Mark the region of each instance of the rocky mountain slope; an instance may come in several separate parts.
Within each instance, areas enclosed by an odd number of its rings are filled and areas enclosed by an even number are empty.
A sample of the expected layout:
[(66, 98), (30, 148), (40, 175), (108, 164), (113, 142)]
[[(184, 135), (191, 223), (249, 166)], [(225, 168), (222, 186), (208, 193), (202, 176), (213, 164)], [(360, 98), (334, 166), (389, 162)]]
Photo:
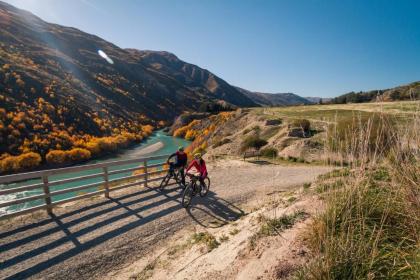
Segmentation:
[(255, 92), (250, 91), (237, 87), (235, 88), (260, 106), (284, 106), (308, 104), (314, 103), (307, 99), (292, 93), (272, 93), (274, 94), (269, 93)]
[[(107, 140), (110, 145), (109, 150), (115, 150), (113, 141), (119, 146), (124, 146), (133, 139), (141, 140), (151, 129), (145, 125), (160, 127), (172, 122), (175, 117), (185, 111), (198, 111), (203, 104), (214, 104), (232, 107), (258, 105), (224, 81), (210, 72), (197, 66), (184, 62), (172, 54), (164, 52), (142, 51), (121, 48), (96, 36), (81, 31), (77, 29), (48, 23), (28, 12), (0, 1), (0, 162), (7, 154), (16, 155), (31, 152), (41, 153), (42, 161), (49, 150), (66, 150), (76, 147), (86, 148), (93, 137), (120, 137)], [(97, 153), (98, 149), (90, 147), (91, 153)], [(41, 159), (36, 155), (34, 162), (38, 163)]]

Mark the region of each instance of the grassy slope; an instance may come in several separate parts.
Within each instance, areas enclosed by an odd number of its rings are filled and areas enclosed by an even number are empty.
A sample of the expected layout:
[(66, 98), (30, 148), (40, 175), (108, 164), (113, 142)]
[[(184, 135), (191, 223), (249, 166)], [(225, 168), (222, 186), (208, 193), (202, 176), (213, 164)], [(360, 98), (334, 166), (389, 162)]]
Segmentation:
[[(347, 136), (346, 150), (336, 151), (351, 159), (349, 172), (337, 172), (325, 177), (325, 182), (320, 184), (317, 190), (325, 201), (326, 210), (316, 218), (307, 235), (307, 244), (311, 251), (311, 260), (300, 272), (298, 279), (418, 279), (420, 275), (420, 226), (420, 181), (419, 148), (420, 140), (418, 132), (420, 102), (335, 105), (268, 109), (264, 114), (271, 114), (276, 117), (297, 118), (307, 118), (313, 121), (333, 120), (335, 124), (352, 120), (354, 113), (359, 113), (364, 117)], [(378, 124), (382, 118), (371, 122), (374, 112), (394, 117), (398, 122), (399, 126), (394, 126), (387, 122)], [(378, 127), (380, 132), (374, 134), (374, 142), (370, 140), (372, 131)]]
[(382, 112), (388, 114), (394, 115), (400, 119), (408, 119), (412, 117), (412, 113), (417, 112), (420, 107), (420, 101), (402, 101), (398, 102), (369, 103), (347, 104), (322, 105), (300, 106), (285, 107), (263, 108), (257, 108), (253, 110), (258, 114), (266, 115), (272, 118), (278, 117), (293, 118), (305, 118), (314, 121), (337, 121), (354, 117), (359, 114), (362, 116), (370, 116), (374, 113)]
[[(311, 262), (300, 271), (300, 279), (418, 279), (420, 271), (419, 261), (420, 257), (420, 204), (419, 200), (420, 194), (419, 136), (418, 132), (420, 101), (415, 101), (404, 102), (301, 106), (278, 108), (262, 108), (252, 109), (252, 113), (267, 119), (283, 118), (287, 121), (304, 118), (321, 127), (327, 123), (331, 126), (336, 127), (343, 123), (347, 125), (353, 122), (353, 126), (343, 126), (339, 133), (347, 132), (346, 136), (340, 135), (329, 135), (325, 137), (336, 137), (336, 142), (342, 142), (347, 149), (330, 151), (341, 154), (348, 159), (350, 172), (332, 174), (317, 190), (325, 201), (326, 210), (316, 218), (307, 236), (308, 246), (311, 250)], [(387, 122), (390, 117), (394, 122)]]

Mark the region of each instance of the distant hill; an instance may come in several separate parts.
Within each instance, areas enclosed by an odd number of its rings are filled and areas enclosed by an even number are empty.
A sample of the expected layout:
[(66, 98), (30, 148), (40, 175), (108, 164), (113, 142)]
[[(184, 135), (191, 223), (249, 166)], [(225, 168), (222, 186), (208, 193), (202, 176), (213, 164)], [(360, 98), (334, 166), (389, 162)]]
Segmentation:
[(357, 103), (368, 102), (387, 101), (410, 100), (416, 100), (420, 99), (420, 81), (396, 87), (395, 88), (378, 90), (354, 92), (347, 93), (332, 99), (330, 103), (337, 103), (341, 104), (348, 103)]
[(171, 123), (177, 116), (186, 111), (195, 111), (208, 108), (258, 106), (255, 102), (220, 78), (210, 72), (195, 65), (184, 62), (171, 53), (128, 49), (123, 49), (94, 35), (83, 32), (75, 28), (48, 23), (30, 13), (0, 1), (0, 161), (2, 152), (16, 155), (30, 151), (36, 151), (43, 157), (51, 149), (65, 150), (75, 147), (86, 146), (91, 137), (104, 137), (113, 136), (120, 143), (126, 143), (121, 138), (141, 139), (150, 128), (144, 129), (144, 125), (161, 126)]
[(330, 102), (332, 98), (328, 98), (316, 97), (306, 97), (304, 98), (315, 104), (319, 104), (320, 102), (322, 103), (326, 103)]
[(306, 104), (311, 104), (313, 103), (309, 100), (292, 93), (272, 93), (253, 92), (237, 87), (235, 88), (249, 98), (254, 102), (261, 106), (286, 106)]

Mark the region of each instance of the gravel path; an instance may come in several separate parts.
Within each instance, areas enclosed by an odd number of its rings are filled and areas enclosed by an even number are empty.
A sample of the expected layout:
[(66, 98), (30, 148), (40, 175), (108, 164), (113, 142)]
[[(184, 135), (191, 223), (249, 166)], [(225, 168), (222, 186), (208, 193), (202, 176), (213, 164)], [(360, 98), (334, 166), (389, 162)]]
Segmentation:
[(0, 279), (24, 279), (28, 278), (39, 279), (103, 279), (106, 274), (113, 270), (118, 269), (145, 255), (157, 243), (161, 244), (175, 232), (187, 226), (199, 224), (207, 227), (220, 225), (236, 219), (244, 213), (239, 207), (256, 200), (262, 195), (275, 191), (286, 190), (314, 180), (317, 175), (328, 171), (332, 168), (317, 166), (287, 166), (244, 163), (240, 161), (225, 161), (216, 163), (208, 169), (211, 179), (211, 190), (206, 198), (195, 198), (191, 211), (187, 211), (180, 206), (180, 190), (174, 186), (161, 193), (153, 185), (146, 189), (142, 186), (124, 192), (116, 193), (109, 199), (100, 197), (57, 209), (52, 217), (40, 212), (28, 217), (19, 217), (11, 221), (2, 222), (0, 226)]

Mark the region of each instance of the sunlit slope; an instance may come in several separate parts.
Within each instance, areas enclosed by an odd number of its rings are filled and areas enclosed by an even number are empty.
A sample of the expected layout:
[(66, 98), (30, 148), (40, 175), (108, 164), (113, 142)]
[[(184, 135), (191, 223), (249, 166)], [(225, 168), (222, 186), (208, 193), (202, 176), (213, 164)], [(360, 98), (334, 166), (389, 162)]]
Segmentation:
[(99, 154), (98, 149), (87, 144), (92, 141), (97, 142), (94, 137), (113, 137), (100, 150), (117, 150), (113, 145), (123, 146), (130, 142), (144, 137), (151, 128), (144, 125), (156, 127), (166, 125), (182, 112), (198, 110), (202, 104), (221, 104), (225, 106), (255, 106), (253, 102), (223, 80), (206, 70), (179, 60), (175, 55), (163, 52), (142, 51), (123, 49), (94, 35), (88, 34), (77, 29), (48, 23), (30, 13), (0, 2), (0, 161), (6, 156), (32, 152), (40, 153), (43, 162), (49, 150), (69, 150), (76, 147), (89, 148), (92, 154)]

